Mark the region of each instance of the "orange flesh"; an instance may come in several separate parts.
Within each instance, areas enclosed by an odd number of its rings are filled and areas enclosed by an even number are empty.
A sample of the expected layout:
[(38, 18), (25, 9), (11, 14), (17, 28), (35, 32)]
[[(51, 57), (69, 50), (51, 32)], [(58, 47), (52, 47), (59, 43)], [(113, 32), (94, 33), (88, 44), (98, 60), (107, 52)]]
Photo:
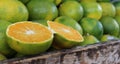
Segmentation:
[(30, 42), (39, 42), (47, 40), (51, 38), (52, 33), (49, 31), (51, 30), (49, 30), (43, 26), (39, 24), (30, 22), (20, 22), (22, 23), (17, 23), (13, 25), (10, 26), (8, 31), (8, 35), (14, 37), (16, 39), (21, 40), (19, 41)]
[(72, 28), (59, 23), (55, 22), (53, 22), (49, 21), (48, 23), (51, 29), (54, 29), (52, 30), (66, 38), (67, 39), (75, 41), (82, 41), (83, 39), (83, 38), (80, 33)]

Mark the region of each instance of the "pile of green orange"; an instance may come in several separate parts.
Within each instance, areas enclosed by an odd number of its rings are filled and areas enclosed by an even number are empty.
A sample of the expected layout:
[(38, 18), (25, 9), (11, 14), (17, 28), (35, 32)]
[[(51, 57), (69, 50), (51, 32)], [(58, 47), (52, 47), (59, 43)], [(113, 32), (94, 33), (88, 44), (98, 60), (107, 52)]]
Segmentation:
[(86, 46), (86, 45), (98, 43), (114, 39), (119, 39), (120, 37), (120, 2), (110, 2), (110, 0), (0, 0), (0, 60), (4, 60), (4, 59), (29, 55), (33, 55), (41, 53), (48, 51), (52, 49), (60, 49), (71, 48), (77, 46)]

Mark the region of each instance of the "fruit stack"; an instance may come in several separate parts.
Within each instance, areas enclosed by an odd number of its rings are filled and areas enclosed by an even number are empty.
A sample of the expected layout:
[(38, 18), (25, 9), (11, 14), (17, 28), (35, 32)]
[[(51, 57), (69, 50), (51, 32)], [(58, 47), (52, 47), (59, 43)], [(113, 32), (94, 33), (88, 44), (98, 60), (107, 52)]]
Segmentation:
[(28, 55), (34, 55), (53, 50), (71, 48), (77, 46), (85, 46), (90, 44), (101, 43), (104, 41), (106, 41), (114, 39), (119, 39), (120, 37), (120, 3), (119, 1), (115, 2), (111, 2), (110, 0), (0, 0), (0, 48), (0, 60), (3, 60), (9, 58), (22, 57)]

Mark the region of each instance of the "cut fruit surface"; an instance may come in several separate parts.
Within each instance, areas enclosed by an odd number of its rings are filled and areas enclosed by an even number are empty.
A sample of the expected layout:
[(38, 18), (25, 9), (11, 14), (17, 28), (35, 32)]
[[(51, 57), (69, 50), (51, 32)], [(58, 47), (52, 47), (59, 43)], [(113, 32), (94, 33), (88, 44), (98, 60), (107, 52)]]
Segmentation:
[(55, 33), (55, 38), (54, 39), (55, 43), (53, 43), (57, 46), (59, 46), (63, 48), (69, 48), (74, 46), (78, 44), (84, 40), (81, 34), (76, 30), (70, 27), (57, 22), (48, 21), (48, 25)]
[(25, 21), (23, 22), (19, 22), (12, 24), (8, 26), (6, 34), (7, 34), (8, 38), (8, 42), (11, 48), (15, 50), (20, 53), (25, 54), (38, 54), (38, 53), (46, 51), (50, 46), (52, 42), (53, 37), (53, 33), (45, 26), (38, 23)]
[(49, 39), (50, 37), (51, 39), (51, 34), (52, 34), (48, 29), (43, 26), (36, 23), (32, 24), (34, 23), (28, 22), (20, 22), (22, 23), (17, 23), (10, 26), (9, 27), (8, 31), (8, 35), (14, 37), (12, 38), (19, 39), (20, 41), (29, 42), (33, 42), (31, 43), (36, 42), (41, 42)]
[(62, 24), (55, 22), (50, 22), (49, 20), (48, 24), (49, 22), (49, 25), (55, 32), (69, 40), (78, 41), (79, 42), (83, 40), (81, 37), (82, 37), (79, 32), (78, 32), (72, 28), (66, 26)]

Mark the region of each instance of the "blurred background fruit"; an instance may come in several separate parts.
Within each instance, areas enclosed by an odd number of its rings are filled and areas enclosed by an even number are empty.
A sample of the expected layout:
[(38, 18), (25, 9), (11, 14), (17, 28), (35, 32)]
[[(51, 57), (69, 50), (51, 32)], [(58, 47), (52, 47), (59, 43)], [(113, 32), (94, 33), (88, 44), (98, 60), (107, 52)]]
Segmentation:
[(97, 19), (89, 18), (86, 17), (84, 18), (80, 21), (81, 28), (82, 26), (83, 30), (84, 35), (85, 35), (89, 34), (94, 36), (99, 39), (99, 37), (100, 39), (103, 34), (103, 27), (100, 21), (96, 20)]
[(58, 15), (58, 11), (56, 5), (53, 3), (48, 1), (36, 0), (31, 0), (27, 5), (27, 6), (29, 13), (29, 20), (42, 20), (40, 19), (45, 20), (51, 20), (55, 19)]
[(0, 53), (1, 53), (7, 57), (9, 57), (9, 58), (13, 56), (16, 52), (12, 49), (10, 48), (7, 41), (6, 30), (8, 26), (8, 25), (12, 24), (10, 22), (2, 20), (0, 20)]
[(112, 3), (108, 2), (101, 2), (99, 3), (101, 7), (103, 12), (102, 13), (102, 17), (107, 16), (109, 16), (114, 17), (116, 13), (115, 7)]
[(92, 35), (88, 35), (84, 36), (84, 41), (79, 44), (80, 46), (84, 46), (97, 43), (100, 42), (97, 38)]
[(18, 0), (20, 1), (24, 4), (26, 4), (31, 0)]
[(116, 16), (119, 15), (120, 17), (120, 2), (115, 2), (114, 4), (116, 11)]
[(112, 17), (106, 16), (107, 17), (102, 17), (100, 20), (103, 26), (104, 30), (104, 34), (109, 34), (117, 37), (119, 34), (119, 25), (116, 20)]
[(98, 20), (101, 18), (102, 14), (102, 9), (100, 5), (96, 2), (81, 2), (82, 5), (84, 10), (84, 17), (88, 17), (97, 19)]
[(5, 20), (11, 22), (16, 22), (28, 20), (28, 15), (29, 13), (25, 5), (20, 2), (21, 1), (15, 0), (0, 0), (0, 18), (1, 20)]
[(60, 5), (59, 10), (60, 17), (61, 16), (67, 16), (72, 18), (77, 21), (79, 21), (83, 16), (83, 14), (84, 12), (82, 7), (81, 4), (76, 1), (67, 1), (65, 2), (64, 2)]
[(104, 34), (101, 38), (100, 40), (103, 44), (105, 41), (115, 40), (118, 40), (118, 38), (114, 36), (108, 34)]
[(96, 2), (96, 0), (80, 0), (80, 2), (90, 2), (88, 3), (92, 2)]

